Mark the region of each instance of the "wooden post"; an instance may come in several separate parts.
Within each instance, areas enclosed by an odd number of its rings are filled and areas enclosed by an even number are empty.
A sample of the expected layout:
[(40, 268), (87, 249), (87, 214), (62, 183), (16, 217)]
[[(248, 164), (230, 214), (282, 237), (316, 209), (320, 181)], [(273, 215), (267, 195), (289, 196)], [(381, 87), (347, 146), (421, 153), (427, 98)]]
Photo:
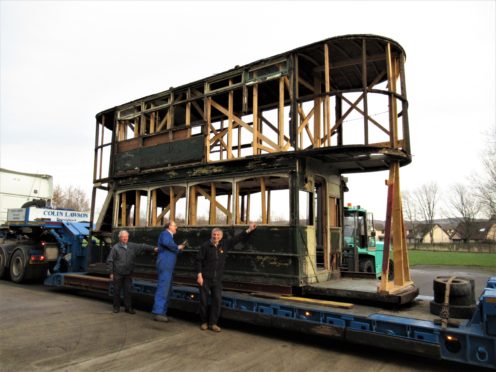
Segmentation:
[(267, 189), (267, 222), (268, 224), (272, 221), (270, 219), (271, 207), (271, 190), (269, 189)]
[(389, 121), (390, 139), (390, 143), (392, 148), (396, 148), (397, 142), (397, 118), (396, 103), (396, 99), (391, 93), (395, 92), (396, 90), (395, 64), (392, 58), (390, 42), (389, 44), (388, 42), (386, 50), (387, 71), (388, 79), (388, 90), (390, 93), (388, 96), (389, 98)]
[[(232, 159), (232, 140), (233, 118), (233, 103), (234, 93), (231, 89), (231, 91), (229, 91), (228, 102), (228, 128), (227, 149), (227, 159)], [(230, 79), (229, 84), (232, 85), (232, 81)]]
[(266, 190), (264, 177), (260, 177), (261, 200), (262, 208), (262, 224), (267, 224), (267, 213), (266, 194)]
[(188, 212), (189, 220), (189, 224), (192, 225), (196, 225), (197, 221), (196, 217), (197, 209), (197, 201), (196, 190), (196, 186), (192, 186), (190, 187), (189, 210), (189, 214)]
[(156, 226), (157, 224), (157, 189), (156, 189), (152, 191), (151, 196), (151, 206), (152, 212), (151, 216), (152, 220), (152, 226)]
[(240, 200), (242, 197), (240, 194), (240, 185), (238, 181), (236, 184), (235, 204), (235, 218), (236, 224), (240, 224), (241, 222), (241, 213), (242, 213), (241, 209), (241, 205)]
[[(314, 100), (314, 126), (313, 130), (314, 134), (314, 138), (313, 147), (318, 149), (321, 145), (321, 108), (322, 100), (320, 96), (316, 96)], [(321, 81), (318, 75), (314, 75), (314, 94), (321, 94)]]
[(169, 188), (170, 198), (170, 202), (169, 207), (170, 205), (170, 211), (169, 220), (171, 220), (175, 221), (175, 219), (176, 207), (175, 209), (176, 203), (174, 191), (174, 189), (172, 186)]
[(250, 221), (250, 193), (247, 193), (246, 209), (245, 220), (243, 221), (248, 222)]
[(125, 192), (120, 194), (121, 196), (121, 205), (120, 203), (121, 211), (121, 226), (126, 226), (127, 224), (127, 205), (126, 194)]
[(135, 194), (135, 213), (134, 226), (140, 226), (140, 191), (136, 191)]
[(206, 151), (205, 153), (205, 157), (207, 164), (210, 160), (210, 140), (211, 120), (211, 97), (208, 97), (207, 100), (207, 108), (206, 106), (207, 116), (206, 132), (205, 139), (205, 147)]
[(258, 94), (258, 84), (254, 84), (253, 87), (253, 141), (252, 145), (253, 149), (253, 155), (257, 155), (259, 153), (258, 148)]
[(188, 137), (192, 136), (191, 135), (191, 127), (190, 129), (191, 121), (191, 100), (190, 102), (191, 96), (191, 90), (189, 87), (186, 94), (187, 101), (186, 105), (185, 120), (185, 124), (188, 129)]
[(279, 96), (278, 119), (278, 146), (282, 149), (284, 145), (284, 105), (285, 99), (284, 94), (285, 96), (284, 88), (285, 90), (284, 83), (284, 77), (279, 78)]
[(366, 44), (366, 40), (365, 37), (362, 41), (362, 78), (363, 100), (363, 107), (364, 115), (363, 113), (364, 136), (364, 140), (365, 146), (369, 144), (368, 118), (368, 98), (367, 69), (367, 65)]
[(211, 188), (210, 193), (210, 213), (209, 224), (213, 225), (216, 224), (216, 187), (214, 182), (211, 182), (210, 187)]
[(230, 194), (226, 197), (228, 197), (227, 204), (227, 209), (229, 212), (226, 217), (227, 224), (231, 224), (232, 222), (232, 218), (231, 201), (231, 194)]
[(326, 94), (324, 100), (324, 127), (325, 127), (324, 131), (326, 136), (327, 142), (327, 146), (331, 146), (331, 128), (330, 105), (330, 99), (329, 95), (330, 91), (330, 73), (329, 52), (329, 48), (327, 42), (324, 46), (324, 53), (325, 57), (324, 61), (324, 65), (325, 73), (324, 71), (325, 81), (325, 92)]
[[(402, 209), (399, 172), (399, 162), (396, 161), (391, 165), (390, 170), (388, 184), (388, 195), (384, 245), (383, 264), (380, 284), (378, 288), (378, 292), (392, 294), (400, 292), (405, 288), (412, 285), (409, 269), (408, 254)], [(389, 244), (390, 240), (393, 246), (394, 282), (390, 282), (388, 278), (389, 270)]]
[(150, 115), (150, 134), (153, 134), (155, 131), (155, 122), (156, 112), (152, 112)]

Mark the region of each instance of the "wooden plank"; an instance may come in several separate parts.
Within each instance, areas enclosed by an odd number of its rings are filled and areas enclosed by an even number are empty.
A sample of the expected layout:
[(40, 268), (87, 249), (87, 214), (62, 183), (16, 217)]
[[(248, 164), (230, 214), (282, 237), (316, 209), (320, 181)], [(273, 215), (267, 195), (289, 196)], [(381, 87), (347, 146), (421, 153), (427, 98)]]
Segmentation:
[(333, 301), (308, 298), (289, 295), (279, 295), (270, 293), (260, 292), (254, 292), (250, 294), (251, 296), (270, 299), (278, 299), (303, 303), (315, 304), (320, 305), (337, 308), (350, 309), (354, 307), (354, 304), (350, 303)]
[(329, 57), (329, 47), (327, 43), (324, 46), (324, 66), (325, 92), (326, 94), (324, 100), (324, 137), (327, 146), (331, 146), (331, 133), (330, 98), (329, 94), (331, 90), (330, 68)]

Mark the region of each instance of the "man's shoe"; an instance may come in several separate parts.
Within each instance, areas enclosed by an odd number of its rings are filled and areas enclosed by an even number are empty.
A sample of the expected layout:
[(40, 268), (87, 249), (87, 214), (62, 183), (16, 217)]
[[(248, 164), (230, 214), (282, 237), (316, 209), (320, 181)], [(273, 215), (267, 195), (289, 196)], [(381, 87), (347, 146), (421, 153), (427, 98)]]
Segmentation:
[(169, 322), (169, 320), (167, 316), (163, 315), (155, 315), (153, 319), (155, 321), (165, 322)]
[(129, 309), (125, 309), (125, 312), (131, 314), (136, 314), (135, 310), (131, 308), (127, 308)]
[(120, 311), (120, 309), (118, 308), (113, 308), (113, 313), (119, 313)]
[(202, 325), (201, 323), (200, 329), (203, 331), (208, 329), (208, 325), (207, 323), (203, 323)]
[(221, 328), (220, 327), (216, 325), (212, 325), (211, 330), (215, 332), (221, 332)]

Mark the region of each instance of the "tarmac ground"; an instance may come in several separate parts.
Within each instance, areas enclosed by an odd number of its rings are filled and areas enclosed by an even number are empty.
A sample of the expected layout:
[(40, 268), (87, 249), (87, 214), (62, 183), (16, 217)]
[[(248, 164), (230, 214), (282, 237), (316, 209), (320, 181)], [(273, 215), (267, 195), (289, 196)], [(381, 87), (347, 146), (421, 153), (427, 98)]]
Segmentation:
[[(197, 315), (170, 311), (170, 323), (154, 322), (150, 313), (151, 299), (135, 298), (136, 316), (124, 313), (113, 314), (110, 298), (91, 295), (76, 291), (54, 290), (39, 284), (18, 285), (1, 279), (0, 284), (0, 371), (155, 371), (159, 370), (188, 371), (371, 371), (452, 371), (458, 368), (468, 371), (470, 367), (385, 350), (372, 346), (356, 345), (318, 337), (265, 328), (234, 322), (222, 321), (223, 332), (201, 331)], [(446, 267), (417, 267), (412, 270), (412, 277), (421, 290), (421, 294), (428, 295), (433, 276), (446, 274)], [(455, 270), (475, 278), (477, 294), (492, 273), (470, 269)]]

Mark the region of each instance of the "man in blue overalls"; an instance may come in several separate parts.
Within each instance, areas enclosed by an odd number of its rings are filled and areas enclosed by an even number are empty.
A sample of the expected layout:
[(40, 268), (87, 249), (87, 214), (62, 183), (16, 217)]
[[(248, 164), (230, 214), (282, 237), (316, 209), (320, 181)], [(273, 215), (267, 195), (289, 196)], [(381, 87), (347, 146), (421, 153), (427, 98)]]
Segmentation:
[(158, 256), (156, 264), (158, 273), (158, 281), (155, 295), (154, 304), (152, 312), (156, 321), (168, 322), (167, 314), (167, 310), (172, 281), (173, 272), (176, 264), (177, 254), (184, 249), (184, 244), (178, 245), (174, 241), (173, 236), (176, 232), (177, 226), (174, 221), (170, 221), (165, 225), (165, 229), (160, 235), (158, 241)]

